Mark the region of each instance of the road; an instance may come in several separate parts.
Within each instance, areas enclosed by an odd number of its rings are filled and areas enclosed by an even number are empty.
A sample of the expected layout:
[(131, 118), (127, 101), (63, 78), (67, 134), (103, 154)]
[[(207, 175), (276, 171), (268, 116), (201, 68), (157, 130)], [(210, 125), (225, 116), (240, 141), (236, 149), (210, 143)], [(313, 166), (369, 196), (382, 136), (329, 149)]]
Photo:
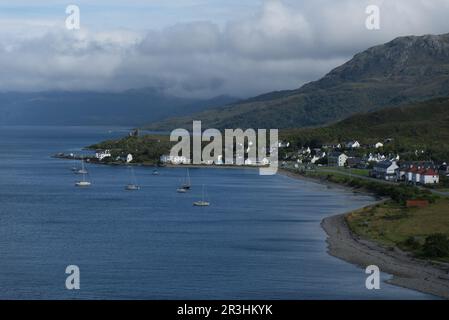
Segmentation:
[[(338, 170), (334, 170), (325, 168), (321, 168), (320, 167), (319, 172), (326, 172), (330, 173), (341, 174), (347, 176), (375, 182), (392, 185), (397, 185), (401, 184), (397, 182), (388, 181), (374, 178), (355, 174), (352, 174), (348, 168), (349, 172), (342, 171)], [(433, 193), (434, 194), (442, 196), (449, 196), (449, 192), (440, 191), (433, 189), (427, 188), (420, 186), (416, 186), (420, 189), (423, 190), (427, 190)]]
[[(338, 174), (346, 176), (360, 179), (374, 182), (386, 184), (391, 185), (398, 185), (401, 183), (396, 182), (388, 181), (360, 175), (351, 173), (349, 168), (347, 172), (345, 171), (328, 168), (323, 167), (319, 167), (316, 171), (320, 172)], [(440, 191), (423, 187), (421, 186), (417, 186), (422, 190), (427, 190), (431, 192), (436, 195), (449, 197), (449, 192)], [(291, 167), (288, 169), (292, 169)]]

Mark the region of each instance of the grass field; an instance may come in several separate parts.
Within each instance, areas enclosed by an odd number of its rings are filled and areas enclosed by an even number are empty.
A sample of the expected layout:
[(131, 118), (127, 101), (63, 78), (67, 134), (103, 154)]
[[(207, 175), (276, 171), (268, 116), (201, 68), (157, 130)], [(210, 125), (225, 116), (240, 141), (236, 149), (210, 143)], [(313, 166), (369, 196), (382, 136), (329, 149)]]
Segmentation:
[[(417, 256), (422, 255), (422, 246), (428, 236), (436, 234), (443, 234), (449, 237), (449, 198), (439, 199), (433, 204), (425, 208), (406, 208), (396, 203), (390, 201), (370, 208), (366, 208), (352, 213), (348, 215), (347, 221), (352, 231), (361, 236), (375, 241), (387, 246), (397, 246), (402, 249), (413, 252)], [(449, 256), (439, 259), (449, 262)]]
[[(330, 169), (338, 171), (349, 174), (358, 175), (368, 177), (369, 175), (370, 170), (368, 169), (349, 168), (335, 167), (334, 167), (331, 168)], [(324, 167), (328, 169), (329, 169), (329, 167)]]

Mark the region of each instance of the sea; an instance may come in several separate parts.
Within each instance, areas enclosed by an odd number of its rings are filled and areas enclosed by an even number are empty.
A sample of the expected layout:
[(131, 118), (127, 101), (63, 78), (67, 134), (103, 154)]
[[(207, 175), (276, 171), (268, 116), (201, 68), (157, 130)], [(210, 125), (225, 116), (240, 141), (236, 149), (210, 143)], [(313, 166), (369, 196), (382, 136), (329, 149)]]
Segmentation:
[[(367, 276), (364, 270), (327, 254), (326, 234), (319, 225), (323, 218), (365, 206), (375, 201), (372, 197), (308, 181), (293, 179), (282, 175), (260, 176), (257, 170), (201, 168), (190, 170), (192, 189), (183, 195), (176, 192), (186, 174), (186, 168), (158, 168), (159, 175), (153, 175), (152, 167), (134, 167), (134, 174), (141, 191), (126, 191), (125, 186), (131, 182), (130, 167), (87, 164), (88, 180), (93, 184), (88, 188), (77, 188), (74, 183), (81, 178), (70, 170), (74, 166), (80, 166), (78, 162), (53, 158), (54, 153), (65, 152), (82, 153), (83, 148), (96, 142), (125, 136), (130, 128), (112, 127), (1, 126), (0, 131), (0, 299), (153, 299), (157, 300), (230, 299), (285, 299), (289, 300), (334, 299), (436, 299), (432, 296), (385, 283), (392, 276), (382, 273), (381, 290), (367, 290), (365, 284)], [(66, 273), (68, 266), (75, 266), (79, 272), (79, 289), (69, 290), (65, 282), (74, 274)], [(194, 207), (193, 202), (203, 199), (203, 190), (210, 207)]]

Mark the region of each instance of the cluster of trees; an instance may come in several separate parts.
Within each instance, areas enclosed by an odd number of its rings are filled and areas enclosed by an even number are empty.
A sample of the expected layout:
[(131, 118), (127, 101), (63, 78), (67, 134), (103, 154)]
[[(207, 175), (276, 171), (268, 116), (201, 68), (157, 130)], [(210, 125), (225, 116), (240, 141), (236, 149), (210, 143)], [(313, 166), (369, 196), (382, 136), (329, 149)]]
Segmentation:
[(404, 243), (405, 246), (410, 249), (417, 253), (417, 255), (423, 258), (428, 258), (432, 259), (437, 258), (444, 258), (449, 257), (449, 237), (444, 234), (438, 233), (427, 236), (423, 244), (415, 237), (409, 237)]
[(95, 150), (102, 149), (107, 149), (111, 150), (112, 158), (106, 158), (105, 161), (114, 162), (117, 157), (122, 157), (132, 153), (134, 162), (141, 163), (157, 163), (159, 160), (161, 155), (169, 153), (172, 144), (169, 140), (169, 136), (148, 135), (143, 136), (131, 136), (116, 140), (108, 140), (88, 147)]
[[(449, 128), (448, 124), (449, 116), (447, 112), (449, 105), (449, 99), (445, 99), (437, 99), (411, 105), (407, 107), (385, 109), (371, 113), (355, 115), (337, 123), (325, 127), (307, 128), (286, 130), (281, 133), (281, 138), (290, 142), (295, 147), (300, 148), (304, 146), (319, 147), (325, 144), (335, 144), (350, 140), (357, 140), (361, 143), (370, 144), (389, 138), (395, 139), (390, 143), (386, 144), (381, 152), (399, 154), (403, 160), (417, 161), (421, 160), (441, 162), (449, 161), (449, 145), (447, 141), (449, 137)], [(363, 150), (369, 152), (374, 150)]]

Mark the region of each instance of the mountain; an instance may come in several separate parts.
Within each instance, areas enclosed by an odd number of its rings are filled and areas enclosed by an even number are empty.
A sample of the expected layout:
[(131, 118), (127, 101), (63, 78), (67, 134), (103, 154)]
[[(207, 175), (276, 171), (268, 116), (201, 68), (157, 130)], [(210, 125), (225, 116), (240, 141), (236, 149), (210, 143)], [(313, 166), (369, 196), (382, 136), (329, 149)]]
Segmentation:
[(170, 116), (180, 116), (204, 110), (208, 108), (220, 107), (238, 100), (227, 96), (221, 96), (206, 100), (181, 98), (167, 95), (157, 89), (146, 88), (129, 90), (122, 92), (57, 92), (53, 91), (32, 93), (20, 93), (16, 92), (0, 93), (0, 124), (41, 125), (120, 125), (139, 126), (145, 124), (148, 120), (153, 121), (161, 120)]
[(307, 84), (296, 90), (274, 92), (236, 103), (220, 109), (212, 109), (189, 116), (173, 118), (150, 124), (148, 128), (156, 130), (191, 126), (192, 120), (203, 120), (203, 127), (223, 129), (224, 128), (292, 128), (322, 125), (340, 120), (357, 113), (377, 110), (389, 106), (396, 106), (415, 101), (422, 101), (433, 98), (449, 96), (449, 34), (439, 35), (411, 36), (401, 37), (382, 45), (376, 46), (356, 55), (348, 62), (333, 70), (321, 79)]
[(365, 144), (371, 144), (391, 138), (393, 142), (388, 146), (397, 151), (408, 152), (416, 150), (429, 150), (434, 160), (445, 161), (449, 160), (449, 115), (449, 98), (438, 98), (422, 102), (418, 102), (398, 107), (387, 108), (373, 112), (355, 115), (337, 123), (325, 127), (294, 129), (282, 132), (282, 138), (286, 139), (299, 146), (307, 145), (317, 146), (322, 144), (337, 143), (352, 140), (356, 140)]

